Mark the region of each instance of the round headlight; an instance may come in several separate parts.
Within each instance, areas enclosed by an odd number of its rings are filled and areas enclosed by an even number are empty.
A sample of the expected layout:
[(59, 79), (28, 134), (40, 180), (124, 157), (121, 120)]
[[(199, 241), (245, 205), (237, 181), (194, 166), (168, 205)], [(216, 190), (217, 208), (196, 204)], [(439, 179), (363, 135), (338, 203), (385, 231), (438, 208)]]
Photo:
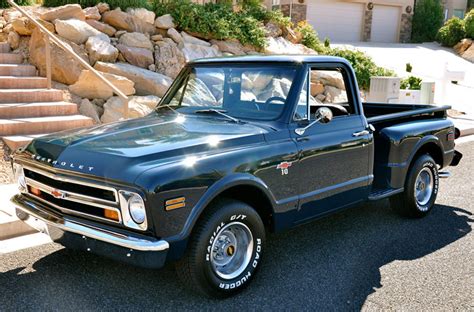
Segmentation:
[(13, 168), (14, 172), (15, 181), (17, 182), (18, 188), (21, 192), (23, 192), (27, 190), (26, 180), (25, 177), (24, 173), (23, 168), (22, 166), (18, 164), (14, 164)]
[(129, 198), (128, 202), (128, 206), (130, 214), (130, 215), (135, 223), (140, 224), (141, 224), (145, 221), (146, 217), (145, 206), (143, 200), (139, 195), (136, 194)]

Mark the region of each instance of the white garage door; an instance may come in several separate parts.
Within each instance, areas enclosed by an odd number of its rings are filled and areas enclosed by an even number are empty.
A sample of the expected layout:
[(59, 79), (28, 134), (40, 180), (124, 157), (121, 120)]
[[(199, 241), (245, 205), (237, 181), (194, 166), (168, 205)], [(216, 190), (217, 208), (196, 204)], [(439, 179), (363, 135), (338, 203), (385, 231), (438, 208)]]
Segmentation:
[(340, 42), (361, 41), (361, 37), (363, 21), (364, 8), (364, 4), (343, 2), (332, 0), (308, 0), (307, 16), (307, 20), (315, 29), (318, 33), (321, 40), (327, 37), (333, 42)]
[(398, 42), (399, 35), (398, 34), (399, 30), (400, 12), (400, 7), (389, 6), (375, 5), (373, 9), (373, 14), (371, 36), (371, 42)]

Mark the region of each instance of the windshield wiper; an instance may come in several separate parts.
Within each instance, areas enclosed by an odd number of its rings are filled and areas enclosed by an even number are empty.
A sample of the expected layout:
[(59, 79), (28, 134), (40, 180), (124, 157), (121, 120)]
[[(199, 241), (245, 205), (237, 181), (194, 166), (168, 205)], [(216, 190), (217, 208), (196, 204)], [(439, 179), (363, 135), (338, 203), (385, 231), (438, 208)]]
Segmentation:
[[(155, 108), (155, 111), (157, 111), (161, 109), (162, 108), (167, 108), (175, 113), (179, 115), (180, 113), (173, 108), (172, 106), (172, 105), (167, 104), (165, 105), (160, 105)], [(179, 106), (174, 105), (173, 106), (177, 107)]]
[(226, 113), (227, 111), (225, 110), (211, 109), (204, 109), (200, 110), (196, 110), (195, 113), (202, 114), (217, 114), (227, 118), (228, 119), (236, 123), (243, 123), (242, 121), (238, 119), (227, 114)]

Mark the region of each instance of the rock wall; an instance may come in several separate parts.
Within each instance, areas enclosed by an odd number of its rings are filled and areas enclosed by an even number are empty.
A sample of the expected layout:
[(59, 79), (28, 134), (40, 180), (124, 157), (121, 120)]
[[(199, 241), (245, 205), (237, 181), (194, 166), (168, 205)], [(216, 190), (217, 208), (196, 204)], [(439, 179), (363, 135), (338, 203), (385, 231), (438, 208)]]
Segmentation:
[[(26, 8), (34, 17), (52, 32), (59, 36), (69, 47), (93, 67), (102, 72), (116, 86), (128, 95), (134, 95), (130, 110), (132, 116), (137, 117), (150, 111), (149, 107), (155, 105), (164, 94), (174, 79), (188, 61), (200, 58), (262, 53), (267, 54), (315, 54), (316, 52), (300, 44), (301, 36), (290, 29), (283, 29), (272, 23), (264, 25), (267, 36), (267, 47), (261, 52), (252, 47), (242, 45), (238, 40), (203, 40), (178, 29), (170, 14), (156, 17), (154, 13), (142, 8), (123, 11), (119, 8), (112, 11), (106, 3), (101, 3), (93, 7), (82, 9), (78, 3), (48, 9), (36, 6)], [(120, 101), (105, 84), (87, 70), (64, 50), (52, 44), (52, 77), (54, 81), (64, 84), (68, 88), (83, 114), (90, 116), (98, 122), (108, 122), (119, 119), (121, 115)], [(45, 76), (45, 46), (44, 35), (26, 18), (13, 9), (0, 11), (0, 41), (8, 41), (16, 53), (22, 53), (25, 59), (38, 68), (41, 75)], [(299, 14), (297, 9), (293, 14)]]

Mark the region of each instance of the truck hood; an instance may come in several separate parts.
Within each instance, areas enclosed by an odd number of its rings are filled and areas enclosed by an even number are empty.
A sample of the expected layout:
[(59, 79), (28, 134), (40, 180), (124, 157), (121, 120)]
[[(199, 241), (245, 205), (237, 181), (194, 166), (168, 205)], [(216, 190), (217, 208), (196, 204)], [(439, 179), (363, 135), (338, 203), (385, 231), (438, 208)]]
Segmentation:
[(37, 161), (62, 169), (83, 173), (114, 180), (132, 183), (139, 174), (155, 166), (165, 163), (182, 160), (189, 156), (197, 154), (204, 155), (222, 152), (227, 149), (264, 141), (265, 128), (247, 123), (239, 124), (220, 118), (215, 118), (210, 116), (178, 115), (172, 112), (152, 113), (146, 117), (83, 129), (60, 132), (33, 140), (25, 149)]

